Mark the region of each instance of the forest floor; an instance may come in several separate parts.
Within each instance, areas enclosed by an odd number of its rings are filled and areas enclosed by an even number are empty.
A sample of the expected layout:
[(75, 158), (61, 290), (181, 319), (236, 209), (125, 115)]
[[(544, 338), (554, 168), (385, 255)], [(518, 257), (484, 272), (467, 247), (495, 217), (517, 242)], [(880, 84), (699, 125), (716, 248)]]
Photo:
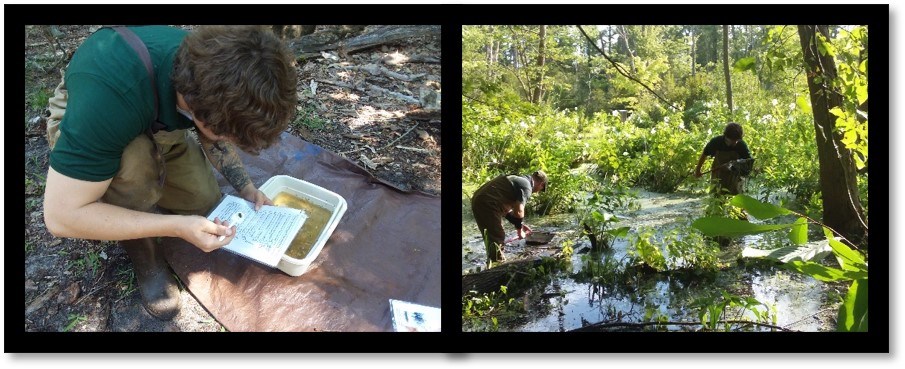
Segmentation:
[[(148, 331), (217, 332), (226, 329), (182, 286), (182, 311), (171, 321), (160, 321), (149, 315), (141, 305), (131, 264), (125, 252), (113, 242), (53, 237), (46, 229), (43, 218), (43, 195), (48, 167), (49, 148), (45, 135), (47, 102), (61, 78), (60, 72), (81, 42), (100, 26), (27, 26), (25, 30), (25, 148), (25, 283), (24, 290), (25, 332), (63, 331), (101, 332)], [(389, 43), (349, 54), (327, 50), (314, 57), (300, 58), (297, 66), (300, 103), (297, 116), (287, 130), (294, 135), (354, 161), (377, 177), (401, 189), (441, 195), (441, 123), (439, 111), (441, 78), (439, 36), (412, 37), (400, 43)], [(331, 32), (335, 26), (318, 26), (316, 32)]]

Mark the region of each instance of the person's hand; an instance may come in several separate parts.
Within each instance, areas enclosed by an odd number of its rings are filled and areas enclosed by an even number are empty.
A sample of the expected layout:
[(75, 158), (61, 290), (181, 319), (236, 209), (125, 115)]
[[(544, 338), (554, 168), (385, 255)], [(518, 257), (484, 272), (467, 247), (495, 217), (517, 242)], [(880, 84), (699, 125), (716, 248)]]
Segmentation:
[(528, 226), (523, 224), (521, 228), (517, 231), (519, 239), (522, 239), (531, 233), (532, 231)]
[(240, 193), (239, 195), (246, 200), (255, 203), (255, 211), (260, 210), (261, 206), (266, 205), (274, 205), (272, 201), (262, 192), (256, 188), (253, 184), (249, 183)]
[[(222, 221), (217, 217), (213, 222), (202, 216), (185, 216), (186, 219), (180, 221), (181, 227), (180, 237), (205, 252), (210, 252), (215, 250), (230, 243), (234, 237), (236, 232), (236, 228), (229, 225), (227, 221)], [(223, 240), (219, 240), (220, 236), (225, 236)]]

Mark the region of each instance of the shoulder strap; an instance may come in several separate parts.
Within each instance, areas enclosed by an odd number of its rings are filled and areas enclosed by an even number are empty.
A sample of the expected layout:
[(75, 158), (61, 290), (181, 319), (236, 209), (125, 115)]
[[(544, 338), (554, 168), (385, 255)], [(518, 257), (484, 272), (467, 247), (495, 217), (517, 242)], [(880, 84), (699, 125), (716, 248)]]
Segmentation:
[(149, 52), (146, 46), (131, 29), (121, 26), (110, 27), (117, 32), (136, 52), (143, 63), (150, 79), (154, 97), (154, 108), (155, 116), (154, 120), (149, 128), (149, 133), (152, 135), (165, 126), (159, 121), (159, 105), (156, 81), (154, 71)]

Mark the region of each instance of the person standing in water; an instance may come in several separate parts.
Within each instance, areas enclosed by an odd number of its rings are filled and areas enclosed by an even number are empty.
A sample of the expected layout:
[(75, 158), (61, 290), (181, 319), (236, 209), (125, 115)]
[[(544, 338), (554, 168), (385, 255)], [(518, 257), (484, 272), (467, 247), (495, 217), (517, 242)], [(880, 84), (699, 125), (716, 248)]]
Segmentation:
[(503, 218), (507, 219), (516, 229), (520, 240), (532, 231), (523, 221), (525, 214), (525, 205), (533, 193), (545, 191), (547, 184), (547, 176), (543, 171), (539, 170), (530, 175), (523, 176), (517, 175), (501, 175), (486, 183), (477, 190), (471, 200), (472, 209), (478, 228), (482, 235), (487, 249), (488, 264), (503, 261), (503, 248), (505, 233), (501, 223)]
[(714, 157), (710, 172), (715, 194), (727, 194), (736, 195), (742, 192), (742, 176), (749, 175), (753, 167), (753, 159), (746, 143), (743, 139), (743, 128), (737, 123), (731, 122), (726, 125), (723, 135), (715, 137), (706, 144), (696, 166), (694, 174), (699, 178), (703, 175), (701, 171), (702, 166), (708, 157)]

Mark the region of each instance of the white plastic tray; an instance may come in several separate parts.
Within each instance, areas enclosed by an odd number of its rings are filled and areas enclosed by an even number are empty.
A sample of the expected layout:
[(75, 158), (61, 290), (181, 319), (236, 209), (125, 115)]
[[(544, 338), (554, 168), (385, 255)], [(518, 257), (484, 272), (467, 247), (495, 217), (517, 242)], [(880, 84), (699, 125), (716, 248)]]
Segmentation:
[(311, 264), (320, 253), (327, 240), (331, 236), (347, 208), (347, 203), (342, 196), (306, 181), (286, 175), (280, 175), (269, 178), (259, 189), (266, 195), (272, 199), (280, 193), (284, 192), (309, 201), (316, 205), (332, 211), (331, 218), (304, 259), (297, 259), (284, 254), (276, 267), (291, 276), (299, 276), (306, 272)]

